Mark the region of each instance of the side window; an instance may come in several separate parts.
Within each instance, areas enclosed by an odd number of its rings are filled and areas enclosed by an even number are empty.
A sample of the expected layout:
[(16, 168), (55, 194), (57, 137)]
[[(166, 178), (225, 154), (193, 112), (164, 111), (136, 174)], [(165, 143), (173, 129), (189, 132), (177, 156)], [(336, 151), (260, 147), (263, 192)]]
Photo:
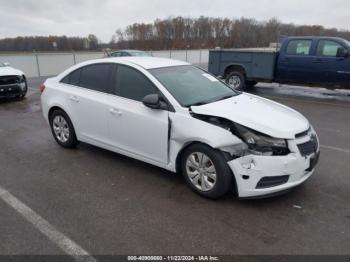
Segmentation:
[(86, 66), (81, 69), (80, 81), (79, 85), (83, 87), (97, 91), (104, 92), (109, 92), (109, 87), (111, 71), (112, 71), (113, 65), (109, 64), (93, 64), (95, 65), (90, 65)]
[(118, 66), (116, 77), (116, 83), (115, 94), (119, 96), (138, 101), (142, 101), (145, 96), (151, 94), (159, 93), (156, 87), (152, 84), (150, 80), (145, 77), (142, 73), (134, 69), (127, 66), (119, 65)]
[(295, 55), (306, 56), (310, 55), (310, 53), (312, 42), (311, 40), (291, 40), (288, 45), (287, 48), (287, 54), (290, 55)]
[(323, 40), (319, 41), (317, 49), (317, 56), (336, 57), (339, 48), (342, 48), (342, 46), (336, 42), (327, 40)]
[(81, 70), (82, 69), (77, 69), (79, 70), (76, 70), (71, 73), (61, 80), (62, 83), (70, 84), (73, 85), (77, 85), (78, 87), (80, 78)]

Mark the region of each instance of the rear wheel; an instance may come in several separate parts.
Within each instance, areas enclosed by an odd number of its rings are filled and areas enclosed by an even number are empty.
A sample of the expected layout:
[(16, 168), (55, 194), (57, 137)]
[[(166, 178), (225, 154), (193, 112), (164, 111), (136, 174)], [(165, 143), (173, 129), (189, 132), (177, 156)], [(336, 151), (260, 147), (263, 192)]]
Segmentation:
[(229, 192), (233, 185), (233, 176), (225, 158), (221, 152), (203, 144), (194, 144), (185, 150), (182, 160), (182, 171), (188, 185), (197, 193), (208, 198), (217, 199)]
[(52, 133), (55, 139), (58, 144), (65, 148), (75, 148), (78, 143), (75, 132), (74, 128), (70, 119), (68, 116), (64, 111), (60, 110), (55, 110), (50, 116), (50, 124)]
[(246, 80), (245, 76), (242, 72), (238, 71), (231, 71), (226, 77), (226, 84), (228, 84), (232, 89), (237, 90), (244, 91), (246, 88)]

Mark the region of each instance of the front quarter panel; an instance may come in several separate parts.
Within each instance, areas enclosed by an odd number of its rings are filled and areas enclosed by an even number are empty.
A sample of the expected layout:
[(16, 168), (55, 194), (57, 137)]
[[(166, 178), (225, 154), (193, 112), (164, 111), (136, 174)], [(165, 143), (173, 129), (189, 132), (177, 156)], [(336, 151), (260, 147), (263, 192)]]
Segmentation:
[(203, 143), (213, 148), (220, 149), (228, 148), (234, 145), (242, 144), (242, 141), (227, 130), (225, 129), (194, 118), (190, 114), (172, 113), (169, 115), (171, 126), (169, 153), (170, 157), (170, 165), (169, 169), (176, 171), (175, 163), (178, 155), (183, 148), (192, 143), (196, 142)]

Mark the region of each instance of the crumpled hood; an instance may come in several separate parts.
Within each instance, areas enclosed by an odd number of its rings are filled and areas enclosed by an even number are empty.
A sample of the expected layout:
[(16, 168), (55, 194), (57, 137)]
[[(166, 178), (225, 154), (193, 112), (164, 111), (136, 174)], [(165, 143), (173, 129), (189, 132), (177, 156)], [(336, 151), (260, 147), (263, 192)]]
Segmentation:
[(252, 95), (243, 93), (243, 94), (227, 99), (201, 106), (192, 106), (191, 108), (193, 113), (204, 115), (215, 116), (227, 119), (239, 124), (275, 138), (294, 139), (296, 134), (306, 131), (309, 127), (309, 122), (303, 115), (292, 109), (267, 99)]
[(0, 76), (19, 75), (23, 75), (25, 74), (21, 71), (8, 66), (6, 67), (0, 67)]

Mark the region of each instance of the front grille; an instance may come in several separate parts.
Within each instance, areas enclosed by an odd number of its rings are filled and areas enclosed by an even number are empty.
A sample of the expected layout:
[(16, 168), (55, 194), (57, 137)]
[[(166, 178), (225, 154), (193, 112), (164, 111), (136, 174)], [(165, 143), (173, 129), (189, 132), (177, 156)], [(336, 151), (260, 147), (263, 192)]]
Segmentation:
[(4, 87), (0, 86), (0, 97), (4, 97), (8, 96), (17, 95), (20, 91), (19, 87), (17, 86), (8, 87)]
[(316, 152), (318, 148), (318, 141), (316, 136), (312, 136), (310, 141), (306, 142), (307, 143), (300, 144), (299, 143), (298, 148), (302, 156), (308, 156), (312, 154), (316, 153)]
[(262, 189), (269, 188), (277, 186), (282, 185), (288, 182), (289, 178), (289, 176), (288, 175), (284, 176), (267, 177), (263, 177), (258, 183), (255, 189)]
[(1, 76), (0, 79), (0, 86), (3, 85), (11, 85), (20, 83), (20, 78), (17, 76)]

